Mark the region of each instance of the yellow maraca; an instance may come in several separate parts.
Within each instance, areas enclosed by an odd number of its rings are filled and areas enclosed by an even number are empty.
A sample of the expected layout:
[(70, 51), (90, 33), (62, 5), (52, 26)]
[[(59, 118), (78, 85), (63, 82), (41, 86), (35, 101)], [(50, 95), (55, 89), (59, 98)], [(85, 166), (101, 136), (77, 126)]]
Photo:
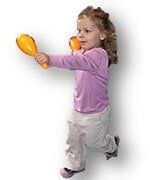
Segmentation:
[(80, 49), (81, 49), (81, 47), (79, 41), (76, 36), (72, 36), (69, 41), (69, 45), (72, 50), (72, 51), (76, 51)]
[[(32, 37), (27, 34), (21, 34), (17, 37), (16, 42), (17, 44), (20, 49), (25, 53), (29, 55), (34, 56), (37, 52), (37, 47), (35, 41)], [(45, 70), (48, 66), (48, 65), (47, 63), (43, 63), (42, 66)]]

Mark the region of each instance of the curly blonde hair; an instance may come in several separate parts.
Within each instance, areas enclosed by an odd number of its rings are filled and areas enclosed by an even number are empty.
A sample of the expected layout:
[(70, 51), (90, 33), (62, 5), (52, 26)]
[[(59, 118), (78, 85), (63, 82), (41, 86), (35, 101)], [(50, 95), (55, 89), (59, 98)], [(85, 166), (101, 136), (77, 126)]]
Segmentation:
[(118, 63), (117, 46), (117, 38), (115, 28), (113, 24), (109, 18), (109, 14), (105, 12), (99, 7), (95, 9), (91, 6), (88, 6), (79, 14), (78, 19), (80, 19), (86, 17), (87, 17), (94, 21), (97, 26), (100, 30), (105, 32), (106, 36), (107, 37), (103, 40), (102, 41), (101, 47), (106, 50), (107, 54), (108, 54), (109, 62), (109, 67), (112, 64), (116, 64)]

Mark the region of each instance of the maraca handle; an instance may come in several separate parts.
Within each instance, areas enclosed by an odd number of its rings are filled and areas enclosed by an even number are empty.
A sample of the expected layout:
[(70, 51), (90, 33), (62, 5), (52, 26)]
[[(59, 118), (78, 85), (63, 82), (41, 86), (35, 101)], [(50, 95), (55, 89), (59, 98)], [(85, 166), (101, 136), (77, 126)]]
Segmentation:
[[(44, 62), (46, 63), (41, 64), (42, 68), (47, 69), (48, 67), (48, 63)], [(34, 54), (35, 55), (37, 52)]]
[(48, 64), (46, 62), (41, 65), (44, 69), (46, 69), (48, 68)]

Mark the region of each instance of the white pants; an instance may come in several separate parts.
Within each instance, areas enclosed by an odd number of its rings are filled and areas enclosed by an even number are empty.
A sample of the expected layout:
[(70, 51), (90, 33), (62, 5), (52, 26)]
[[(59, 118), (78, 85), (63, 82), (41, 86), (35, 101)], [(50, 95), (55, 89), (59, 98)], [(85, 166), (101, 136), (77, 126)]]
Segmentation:
[(108, 126), (110, 114), (110, 108), (108, 105), (102, 112), (98, 113), (90, 114), (86, 114), (80, 113), (74, 110), (73, 109), (69, 119), (68, 122), (69, 131), (67, 140), (66, 157), (65, 167), (69, 168), (69, 169), (78, 171), (83, 169), (84, 167), (85, 169), (86, 151), (86, 146), (92, 147), (93, 148), (99, 151), (104, 153), (107, 152), (114, 152), (117, 148), (116, 143), (115, 145), (114, 137), (109, 136), (107, 133)]

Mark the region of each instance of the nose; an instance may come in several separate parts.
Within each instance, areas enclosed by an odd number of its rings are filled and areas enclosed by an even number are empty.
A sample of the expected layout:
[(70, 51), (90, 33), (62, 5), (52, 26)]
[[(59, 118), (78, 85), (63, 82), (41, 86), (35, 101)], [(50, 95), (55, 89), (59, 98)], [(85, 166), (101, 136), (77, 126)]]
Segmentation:
[(78, 34), (79, 39), (80, 38), (83, 38), (84, 36), (83, 30), (82, 32), (81, 30)]

